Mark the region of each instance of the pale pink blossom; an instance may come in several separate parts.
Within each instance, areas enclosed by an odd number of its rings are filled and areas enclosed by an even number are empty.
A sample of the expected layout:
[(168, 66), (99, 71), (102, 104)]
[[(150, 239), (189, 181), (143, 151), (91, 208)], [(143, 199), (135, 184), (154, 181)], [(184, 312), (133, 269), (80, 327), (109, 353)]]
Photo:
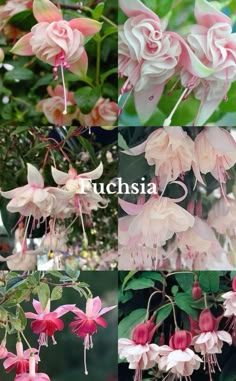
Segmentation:
[(193, 53), (184, 40), (176, 33), (165, 30), (165, 23), (161, 21), (159, 17), (142, 3), (138, 0), (124, 1), (126, 0), (120, 0), (119, 3), (122, 10), (128, 16), (128, 20), (119, 28), (119, 76), (128, 78), (121, 89), (121, 93), (134, 91), (134, 96), (137, 112), (142, 121), (148, 120), (155, 108), (162, 94), (166, 83), (179, 69), (180, 62), (184, 66), (188, 67), (193, 75), (205, 76), (209, 74), (209, 69), (207, 69)]
[[(66, 91), (67, 106), (69, 109), (67, 114), (63, 113), (64, 109), (64, 91), (63, 86), (57, 85), (53, 90), (51, 86), (47, 86), (47, 91), (51, 98), (44, 99), (40, 101), (37, 105), (37, 111), (43, 112), (50, 124), (51, 123), (60, 126), (71, 126), (73, 119), (77, 118), (79, 111), (78, 107), (76, 105), (74, 98), (74, 93)], [(70, 107), (72, 109), (70, 112)]]
[(224, 191), (222, 185), (228, 180), (229, 176), (227, 170), (234, 166), (236, 162), (236, 143), (232, 135), (226, 130), (222, 128), (218, 127), (205, 127), (197, 136), (195, 140), (195, 146), (198, 164), (199, 164), (200, 170), (203, 174), (211, 173), (219, 182), (221, 187), (222, 192), (224, 195)]
[(16, 370), (16, 374), (25, 373), (29, 370), (29, 360), (32, 353), (34, 354), (36, 362), (37, 364), (39, 361), (38, 350), (34, 348), (28, 349), (24, 351), (22, 342), (17, 341), (16, 346), (16, 354), (12, 353), (13, 352), (8, 352), (6, 360), (3, 362), (3, 366), (7, 373), (13, 370), (14, 369)]
[(230, 236), (234, 236), (236, 232), (236, 200), (229, 197), (226, 198), (222, 197), (218, 200), (217, 200), (211, 209), (208, 215), (208, 220), (207, 220), (210, 226), (214, 228), (217, 232), (221, 234), (225, 234)]
[(93, 347), (93, 342), (92, 337), (97, 331), (97, 325), (101, 326), (106, 329), (107, 323), (105, 319), (101, 316), (117, 307), (116, 305), (102, 308), (102, 302), (99, 296), (94, 298), (88, 298), (86, 304), (86, 310), (84, 313), (80, 308), (75, 307), (72, 311), (75, 315), (75, 320), (68, 325), (72, 328), (72, 333), (74, 333), (79, 337), (84, 339), (84, 361), (85, 373), (87, 376), (88, 372), (86, 362), (86, 351)]
[(229, 17), (217, 10), (211, 2), (204, 0), (195, 0), (195, 18), (199, 24), (190, 26), (190, 32), (187, 37), (187, 41), (189, 45), (198, 58), (208, 67), (214, 70), (207, 78), (200, 78), (189, 73), (188, 69), (184, 68), (181, 75), (182, 79), (182, 83), (185, 87), (189, 87), (190, 92), (194, 89), (195, 97), (201, 101), (199, 112), (195, 122), (198, 125), (203, 125), (215, 110), (223, 99), (227, 100), (227, 93), (231, 85), (236, 79), (236, 34), (232, 32), (232, 23)]
[(101, 126), (106, 128), (106, 126), (113, 126), (115, 123), (117, 119), (118, 113), (118, 106), (116, 102), (113, 102), (108, 99), (102, 98), (100, 98), (95, 105), (90, 113), (86, 114), (81, 113), (80, 111), (78, 118), (82, 126)]
[(64, 327), (64, 324), (60, 317), (71, 311), (75, 308), (75, 304), (69, 304), (63, 305), (59, 307), (52, 312), (50, 310), (50, 298), (45, 308), (43, 309), (39, 301), (33, 299), (33, 305), (37, 314), (30, 312), (25, 313), (26, 318), (35, 320), (31, 323), (31, 327), (34, 333), (39, 334), (39, 342), (40, 346), (48, 346), (48, 337), (52, 337), (53, 344), (56, 344), (54, 334), (57, 330), (61, 331)]
[(175, 378), (182, 380), (182, 378), (189, 379), (189, 378), (195, 370), (199, 369), (202, 362), (201, 358), (197, 355), (188, 347), (191, 345), (191, 341), (192, 337), (191, 333), (187, 331), (179, 330), (174, 333), (171, 337), (168, 345), (164, 345), (159, 347), (159, 353), (160, 357), (158, 361), (158, 366), (160, 370), (169, 374), (172, 380), (171, 375), (175, 375)]
[(197, 180), (203, 183), (200, 172), (196, 156), (194, 142), (182, 128), (183, 127), (166, 127), (162, 128), (159, 128), (150, 134), (145, 142), (124, 152), (133, 155), (138, 155), (145, 152), (145, 157), (149, 165), (155, 165), (155, 175), (158, 177), (160, 189), (164, 189), (170, 181), (176, 180), (179, 176), (182, 180), (186, 172), (190, 171), (192, 167)]

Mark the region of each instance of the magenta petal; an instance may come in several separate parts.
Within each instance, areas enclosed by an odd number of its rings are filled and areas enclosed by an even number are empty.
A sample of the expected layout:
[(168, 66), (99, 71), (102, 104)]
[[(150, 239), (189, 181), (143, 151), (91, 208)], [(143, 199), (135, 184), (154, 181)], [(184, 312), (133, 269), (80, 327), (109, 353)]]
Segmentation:
[(143, 123), (147, 121), (151, 116), (155, 110), (158, 103), (163, 92), (165, 86), (165, 82), (163, 84), (152, 87), (151, 86), (147, 89), (142, 90), (137, 92), (135, 90), (134, 95), (135, 105), (137, 112), (138, 115), (140, 119)]
[(100, 325), (101, 326), (104, 328), (108, 327), (107, 326), (107, 323), (105, 319), (101, 317), (99, 317), (95, 319), (96, 324)]
[(122, 10), (128, 17), (137, 16), (141, 14), (143, 14), (151, 18), (159, 21), (160, 20), (158, 16), (142, 3), (141, 1), (137, 0), (119, 0), (119, 5)]
[(12, 53), (19, 55), (25, 56), (29, 56), (34, 55), (32, 48), (30, 44), (30, 41), (32, 37), (32, 33), (31, 32), (25, 35), (17, 41), (17, 42), (13, 47), (11, 50)]
[(77, 29), (85, 36), (89, 36), (95, 34), (99, 32), (103, 24), (95, 20), (87, 18), (76, 18), (69, 21), (69, 24), (72, 29)]
[(143, 209), (144, 205), (140, 205), (134, 204), (131, 203), (126, 201), (119, 198), (119, 200), (118, 200), (121, 207), (128, 215), (136, 215), (140, 213)]
[(33, 3), (33, 12), (35, 17), (38, 22), (47, 22), (49, 23), (62, 20), (62, 15), (60, 11), (57, 6), (52, 3), (51, 1), (47, 0), (34, 0)]

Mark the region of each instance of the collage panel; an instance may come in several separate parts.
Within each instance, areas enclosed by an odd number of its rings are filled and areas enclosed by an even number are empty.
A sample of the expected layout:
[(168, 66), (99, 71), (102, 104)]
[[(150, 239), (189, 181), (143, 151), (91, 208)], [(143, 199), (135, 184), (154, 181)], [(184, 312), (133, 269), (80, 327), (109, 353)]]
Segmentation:
[(120, 94), (119, 105), (119, 126), (192, 126), (202, 126), (206, 125), (217, 126), (235, 126), (235, 120), (236, 64), (235, 45), (236, 41), (235, 5), (234, 1), (220, 1), (194, 0), (171, 1), (165, 0), (155, 1), (143, 0), (119, 0), (119, 42), (118, 46), (119, 54), (119, 90)]
[(236, 250), (235, 243), (236, 221), (235, 207), (236, 155), (236, 129), (224, 127), (145, 127), (141, 128), (129, 127), (119, 127), (119, 134), (120, 157), (119, 168), (124, 193), (119, 198), (119, 250), (118, 269), (126, 270), (234, 270), (236, 265)]
[(235, 299), (236, 281), (235, 272), (219, 271), (177, 271), (173, 272), (143, 271), (119, 271), (119, 325), (118, 332), (119, 372), (118, 381), (148, 381), (152, 380), (173, 381), (223, 381), (235, 379), (235, 360), (236, 356), (235, 339)]
[(1, 127), (0, 132), (0, 177), (1, 191), (0, 208), (1, 212), (0, 259), (0, 269), (25, 270), (114, 270), (117, 265), (117, 198), (116, 194), (107, 195), (105, 186), (117, 175), (117, 135), (115, 131), (107, 131), (99, 127), (88, 129), (76, 127), (20, 127), (16, 129), (12, 127)]
[(0, 271), (0, 279), (1, 303), (0, 312), (1, 316), (0, 333), (0, 379), (6, 381), (72, 381), (94, 379), (101, 381), (117, 381), (117, 272), (107, 271), (96, 272), (92, 271), (70, 271), (64, 272), (14, 272)]

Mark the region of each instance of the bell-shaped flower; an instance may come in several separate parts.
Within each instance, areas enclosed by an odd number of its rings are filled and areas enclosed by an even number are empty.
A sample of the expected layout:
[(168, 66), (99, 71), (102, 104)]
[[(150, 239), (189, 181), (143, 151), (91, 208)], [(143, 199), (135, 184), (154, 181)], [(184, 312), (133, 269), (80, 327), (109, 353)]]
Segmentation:
[(116, 306), (106, 307), (102, 308), (102, 303), (100, 297), (96, 297), (94, 298), (88, 298), (86, 304), (86, 310), (84, 313), (80, 308), (75, 307), (72, 311), (75, 315), (75, 320), (68, 325), (72, 328), (72, 333), (74, 333), (79, 337), (84, 339), (84, 358), (85, 374), (88, 374), (86, 363), (86, 351), (93, 347), (92, 335), (97, 332), (97, 325), (101, 326), (106, 329), (107, 323), (105, 319), (101, 316), (110, 311), (117, 307)]
[(29, 363), (30, 355), (33, 353), (35, 356), (36, 364), (40, 360), (38, 354), (38, 350), (33, 348), (25, 350), (24, 352), (23, 347), (23, 346), (22, 342), (18, 341), (16, 344), (16, 354), (12, 353), (13, 352), (8, 352), (7, 357), (3, 363), (3, 366), (7, 373), (13, 370), (14, 369), (16, 370), (16, 374), (19, 374), (28, 372), (29, 368)]
[(30, 355), (29, 362), (29, 373), (23, 373), (16, 375), (14, 381), (50, 381), (50, 379), (47, 374), (43, 373), (36, 373), (36, 361), (35, 357), (32, 352)]
[(50, 310), (50, 298), (44, 310), (39, 301), (33, 300), (33, 305), (37, 314), (30, 312), (25, 313), (26, 318), (35, 320), (31, 324), (31, 328), (35, 334), (39, 334), (39, 342), (40, 346), (48, 346), (48, 337), (52, 337), (53, 344), (57, 344), (54, 337), (54, 333), (59, 330), (60, 331), (64, 329), (64, 324), (60, 317), (64, 315), (70, 311), (72, 311), (76, 304), (66, 305), (62, 305), (52, 312)]
[(230, 88), (232, 83), (236, 80), (236, 34), (232, 32), (232, 23), (229, 17), (215, 8), (213, 3), (205, 0), (195, 0), (195, 17), (198, 24), (190, 26), (190, 32), (187, 37), (187, 41), (190, 47), (198, 58), (214, 71), (207, 78), (201, 78), (198, 76), (194, 76), (189, 72), (188, 68), (184, 68), (181, 73), (182, 83), (185, 87), (188, 87), (190, 92), (194, 89), (195, 97), (201, 101), (200, 109), (194, 124), (201, 126), (205, 123), (216, 109), (223, 99), (227, 100), (227, 93)]

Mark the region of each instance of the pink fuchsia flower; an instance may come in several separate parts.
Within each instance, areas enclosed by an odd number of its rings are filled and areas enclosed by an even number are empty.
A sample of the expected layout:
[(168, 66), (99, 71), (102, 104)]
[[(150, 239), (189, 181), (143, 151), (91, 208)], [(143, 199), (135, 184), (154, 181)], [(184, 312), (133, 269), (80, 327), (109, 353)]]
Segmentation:
[(32, 348), (24, 351), (22, 342), (17, 342), (16, 345), (16, 354), (9, 352), (8, 351), (7, 358), (3, 363), (3, 365), (7, 373), (13, 370), (14, 369), (16, 370), (16, 374), (19, 374), (28, 372), (29, 368), (29, 360), (32, 353), (34, 354), (37, 364), (39, 360), (38, 351), (37, 349)]
[(118, 113), (118, 104), (107, 99), (101, 97), (97, 102), (92, 110), (89, 114), (83, 114), (81, 111), (78, 118), (82, 126), (101, 126), (106, 128), (109, 129), (109, 126), (113, 126), (115, 123), (117, 119)]
[(53, 3), (48, 0), (34, 0), (33, 5), (33, 12), (38, 23), (32, 27), (31, 32), (22, 37), (15, 45), (11, 51), (15, 54), (26, 56), (36, 55), (37, 58), (53, 66), (53, 70), (56, 79), (59, 66), (61, 70), (64, 92), (64, 96), (65, 106), (64, 113), (67, 114), (67, 106), (66, 91), (64, 81), (64, 67), (79, 76), (85, 76), (87, 71), (88, 63), (88, 59), (87, 54), (84, 48), (84, 40), (86, 36), (91, 36), (100, 31), (102, 24), (97, 21), (87, 18), (76, 18), (69, 21), (63, 20), (61, 12)]
[(6, 341), (7, 340), (3, 339), (0, 345), (0, 359), (3, 359), (7, 357), (8, 353), (8, 351), (6, 347)]
[(195, 140), (195, 146), (198, 164), (199, 164), (200, 170), (203, 174), (210, 173), (219, 181), (221, 188), (223, 196), (224, 194), (223, 185), (229, 177), (227, 170), (231, 168), (236, 162), (236, 143), (230, 132), (222, 128), (218, 127), (205, 127), (197, 136)]
[(169, 345), (164, 345), (159, 347), (159, 353), (160, 357), (158, 363), (158, 368), (164, 372), (168, 372), (168, 377), (169, 375), (172, 381), (174, 374), (176, 379), (182, 380), (182, 378), (189, 379), (193, 372), (195, 370), (199, 369), (202, 362), (201, 358), (197, 355), (189, 348), (192, 340), (192, 336), (190, 332), (183, 330), (177, 330), (171, 337), (169, 341)]
[(193, 169), (196, 179), (204, 184), (203, 180), (202, 180), (196, 156), (194, 142), (182, 128), (183, 127), (166, 127), (162, 128), (159, 128), (150, 134), (146, 141), (140, 145), (124, 152), (130, 154), (138, 155), (145, 152), (145, 157), (149, 165), (155, 165), (155, 175), (158, 177), (160, 189), (165, 189), (169, 182), (175, 180), (179, 177), (183, 180), (185, 173)]
[(14, 381), (50, 381), (50, 378), (44, 373), (36, 373), (36, 365), (35, 356), (31, 354), (30, 358), (29, 359), (29, 373), (23, 373), (19, 374), (15, 377)]
[(208, 76), (211, 71), (203, 65), (197, 57), (193, 53), (184, 40), (176, 33), (165, 30), (165, 25), (156, 14), (149, 9), (139, 0), (133, 0), (128, 2), (121, 0), (119, 2), (121, 8), (128, 18), (124, 25), (120, 27), (119, 34), (119, 76), (128, 78), (127, 79), (121, 90), (121, 94), (134, 91), (134, 96), (137, 113), (142, 121), (148, 120), (155, 108), (162, 94), (166, 83), (179, 69), (179, 65), (187, 66), (193, 75)]
[(223, 306), (224, 308), (224, 316), (228, 318), (229, 322), (229, 330), (231, 331), (233, 340), (235, 343), (236, 335), (236, 276), (235, 276), (232, 281), (232, 290), (228, 292), (221, 295), (221, 296), (224, 300)]
[(92, 335), (97, 332), (97, 325), (101, 326), (106, 329), (107, 323), (105, 319), (101, 317), (101, 316), (117, 307), (114, 306), (102, 308), (102, 303), (99, 297), (93, 298), (88, 298), (86, 304), (86, 311), (84, 312), (80, 309), (74, 308), (72, 312), (76, 315), (75, 320), (68, 325), (72, 328), (72, 333), (74, 333), (79, 337), (84, 339), (84, 360), (85, 374), (88, 374), (86, 362), (86, 351), (93, 347)]
[(142, 377), (142, 370), (149, 369), (153, 367), (157, 363), (158, 357), (159, 346), (151, 342), (154, 334), (159, 325), (155, 325), (152, 317), (151, 319), (143, 323), (138, 324), (131, 332), (130, 339), (124, 338), (120, 338), (118, 342), (118, 351), (120, 359), (126, 359), (129, 364), (129, 369), (135, 369), (135, 374), (134, 381), (141, 381)]
[(219, 270), (222, 268), (232, 269), (232, 267), (228, 261), (224, 249), (222, 248), (215, 235), (214, 232), (207, 223), (207, 222), (197, 216), (196, 215), (194, 225), (187, 230), (178, 234), (178, 240), (177, 245), (181, 252), (181, 261), (183, 266), (188, 269), (193, 270), (203, 270), (212, 269)]
[(59, 330), (60, 331), (64, 329), (64, 324), (60, 317), (73, 310), (76, 304), (68, 305), (62, 305), (52, 312), (50, 312), (50, 298), (44, 310), (39, 302), (33, 299), (33, 304), (36, 314), (29, 312), (25, 313), (26, 318), (35, 320), (31, 324), (31, 328), (35, 334), (39, 334), (39, 342), (40, 346), (48, 346), (48, 337), (52, 337), (53, 344), (57, 344), (54, 337), (54, 333)]
[(223, 342), (227, 342), (230, 346), (232, 343), (232, 338), (230, 334), (225, 331), (219, 331), (218, 328), (219, 323), (222, 317), (214, 318), (209, 309), (205, 309), (200, 313), (199, 320), (199, 326), (201, 333), (198, 335), (193, 337), (192, 343), (196, 352), (200, 352), (204, 358), (204, 369), (206, 369), (206, 364), (208, 364), (208, 367), (210, 378), (212, 373), (216, 372), (214, 371), (215, 365), (220, 369), (217, 359), (216, 353), (217, 354), (222, 352)]
[(177, 233), (185, 231), (194, 224), (194, 217), (184, 209), (175, 203), (181, 201), (186, 197), (187, 189), (183, 183), (176, 182), (183, 187), (185, 191), (185, 195), (178, 199), (171, 199), (167, 197), (160, 197), (157, 195), (152, 195), (146, 203), (142, 204), (133, 204), (123, 200), (119, 200), (120, 205), (125, 212), (130, 216), (134, 216), (131, 220), (126, 232), (128, 238), (127, 242), (127, 246), (131, 249), (141, 246), (148, 248), (155, 249), (156, 251), (156, 257), (158, 257), (158, 248), (165, 244), (167, 240), (172, 238)]
[(47, 87), (48, 94), (52, 97), (50, 98), (41, 100), (37, 105), (37, 111), (43, 112), (49, 122), (56, 125), (61, 126), (71, 126), (73, 119), (77, 118), (79, 111), (78, 107), (76, 105), (74, 98), (74, 93), (66, 91), (67, 107), (74, 109), (66, 113), (68, 114), (63, 113), (64, 109), (64, 91), (63, 86), (57, 85), (53, 90), (51, 86)]
[(235, 199), (233, 199), (227, 196), (226, 198), (222, 197), (218, 200), (216, 202), (211, 209), (208, 215), (208, 220), (207, 220), (210, 226), (214, 228), (218, 233), (223, 234), (230, 236), (234, 236), (236, 232), (236, 203)]
[(236, 55), (235, 51), (236, 45), (236, 35), (232, 31), (232, 23), (229, 17), (217, 10), (211, 2), (204, 0), (196, 0), (195, 5), (195, 16), (198, 24), (190, 27), (190, 32), (187, 37), (187, 41), (190, 47), (199, 59), (207, 66), (213, 70), (212, 74), (205, 78), (200, 78), (189, 73), (188, 69), (184, 68), (181, 73), (182, 85), (189, 87), (189, 93), (194, 89), (195, 97), (201, 101), (199, 112), (195, 122), (196, 125), (200, 126), (204, 124), (215, 110), (223, 99), (227, 100), (227, 93), (231, 85), (236, 79)]

